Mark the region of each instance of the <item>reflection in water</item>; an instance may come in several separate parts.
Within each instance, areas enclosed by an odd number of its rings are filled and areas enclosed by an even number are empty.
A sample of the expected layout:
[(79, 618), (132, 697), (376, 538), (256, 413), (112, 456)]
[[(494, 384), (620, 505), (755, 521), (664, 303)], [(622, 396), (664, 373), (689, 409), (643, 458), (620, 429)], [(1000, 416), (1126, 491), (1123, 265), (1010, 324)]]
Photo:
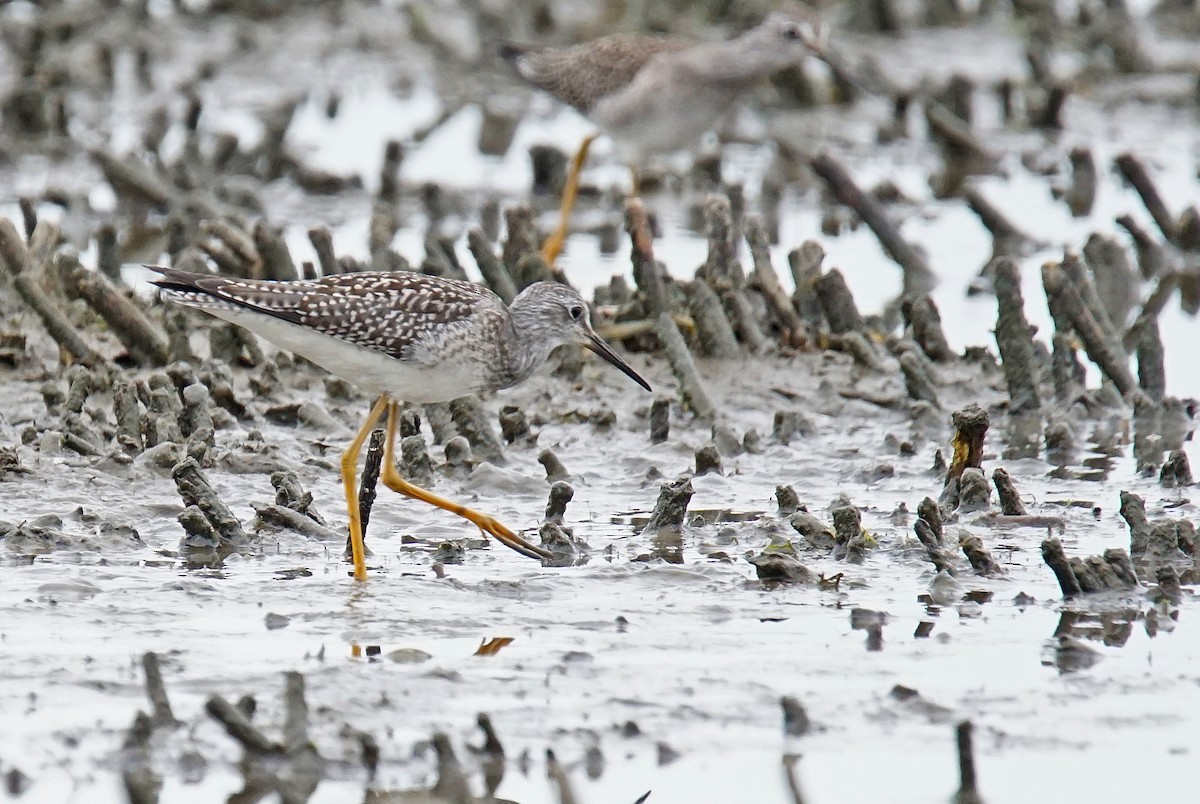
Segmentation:
[(651, 539), (652, 548), (650, 552), (650, 556), (664, 561), (671, 564), (684, 564), (682, 530), (678, 528), (661, 528)]
[[(1087, 641), (1099, 642), (1110, 648), (1119, 648), (1125, 645), (1132, 633), (1133, 624), (1144, 616), (1138, 608), (1127, 607), (1095, 612), (1068, 610), (1062, 612), (1055, 630), (1046, 646), (1050, 655), (1042, 660), (1043, 665), (1055, 666), (1061, 675), (1089, 668), (1102, 658), (1102, 654), (1090, 645)], [(1148, 621), (1151, 614), (1157, 615), (1157, 611), (1152, 609), (1145, 616)], [(1148, 623), (1147, 632), (1154, 637)]]
[(863, 630), (867, 633), (866, 648), (868, 652), (877, 652), (882, 650), (883, 646), (882, 627), (887, 621), (887, 615), (882, 612), (861, 608), (853, 608), (850, 614), (851, 626), (853, 630)]
[(210, 544), (200, 545), (190, 545), (187, 536), (180, 545), (179, 555), (185, 568), (189, 570), (212, 569), (218, 569), (223, 567), (225, 559), (238, 551), (233, 547), (226, 544), (215, 546)]
[(1012, 460), (1026, 458), (1036, 458), (1039, 452), (1042, 430), (1042, 419), (1040, 411), (1010, 415), (1006, 424), (1003, 457), (1007, 460)]

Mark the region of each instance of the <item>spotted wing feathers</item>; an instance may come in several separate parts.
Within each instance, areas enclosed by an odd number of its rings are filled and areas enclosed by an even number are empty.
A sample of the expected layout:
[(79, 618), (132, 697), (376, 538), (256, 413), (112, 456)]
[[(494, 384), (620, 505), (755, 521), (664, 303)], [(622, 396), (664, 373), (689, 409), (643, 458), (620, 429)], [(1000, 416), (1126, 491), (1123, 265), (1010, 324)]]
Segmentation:
[(472, 283), (406, 272), (340, 274), (313, 281), (277, 281), (234, 279), (157, 267), (150, 268), (163, 276), (155, 282), (172, 301), (202, 309), (232, 307), (266, 314), (399, 359), (409, 356), (414, 345), (440, 338), (438, 334), (482, 309), (503, 306), (497, 297), (484, 287)]
[(533, 47), (511, 44), (502, 45), (500, 51), (502, 57), (514, 66), (520, 76), (531, 84), (587, 115), (599, 101), (624, 89), (649, 60), (662, 53), (675, 52), (688, 47), (688, 41), (667, 37), (616, 34), (589, 42), (565, 47)]

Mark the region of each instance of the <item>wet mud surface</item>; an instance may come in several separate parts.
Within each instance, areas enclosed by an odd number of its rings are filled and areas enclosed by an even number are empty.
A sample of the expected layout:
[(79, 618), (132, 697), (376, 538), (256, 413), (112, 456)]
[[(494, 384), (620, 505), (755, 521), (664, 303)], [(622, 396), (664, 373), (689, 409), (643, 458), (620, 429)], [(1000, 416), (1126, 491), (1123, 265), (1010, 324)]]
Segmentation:
[[(834, 29), (849, 55), (874, 56), (893, 87), (940, 86), (957, 73), (974, 81), (974, 134), (994, 159), (951, 196), (933, 190), (960, 156), (920, 113), (880, 144), (893, 119), (889, 94), (801, 110), (778, 85), (722, 126), (721, 186), (668, 158), (661, 189), (645, 193), (676, 318), (701, 320), (684, 285), (713, 252), (709, 194), (730, 194), (777, 231), (767, 251), (805, 332), (785, 330), (760, 282), (750, 294), (767, 340), (754, 354), (736, 325), (735, 358), (715, 358), (703, 332), (680, 327), (713, 413), (707, 415), (666, 355), (664, 331), (634, 274), (622, 198), (629, 177), (602, 138), (593, 150), (582, 206), (558, 269), (587, 296), (600, 287), (598, 326), (623, 335), (622, 353), (655, 390), (649, 395), (595, 358), (561, 351), (528, 383), (479, 400), (491, 438), (473, 437), (444, 410), (424, 410), (408, 471), (426, 472), (434, 491), (493, 515), (537, 544), (555, 523), (575, 546), (544, 566), (487, 541), (464, 521), (379, 489), (368, 527), (370, 581), (353, 583), (343, 556), (346, 517), (337, 460), (373, 401), (266, 343), (241, 342), (197, 313), (187, 313), (165, 360), (133, 355), (85, 300), (52, 296), (100, 359), (89, 370), (69, 363), (7, 274), (0, 281), (0, 768), (7, 796), (22, 801), (468, 801), (445, 763), (446, 735), (478, 800), (646, 802), (797, 801), (884, 801), (948, 800), (959, 786), (954, 727), (970, 720), (981, 796), (991, 802), (1128, 800), (1186, 794), (1200, 743), (1200, 639), (1190, 619), (1197, 613), (1192, 421), (1200, 377), (1192, 352), (1196, 243), (1167, 237), (1114, 160), (1136, 154), (1177, 221), (1200, 197), (1196, 80), (1200, 54), (1184, 33), (1195, 13), (1133, 9), (1151, 67), (1114, 75), (1076, 27), (1046, 58), (1074, 82), (1059, 128), (1033, 125), (1044, 82), (1025, 75), (1035, 23), (1001, 14), (951, 29), (913, 25), (903, 36)], [(326, 3), (277, 15), (269, 3), (185, 16), (153, 3), (148, 20), (128, 6), (96, 22), (100, 3), (56, 12), (92, 21), (76, 47), (46, 47), (42, 59), (65, 59), (67, 131), (14, 131), (8, 107), (0, 211), (35, 255), (18, 200), (89, 270), (105, 262), (95, 230), (107, 222), (120, 232), (119, 281), (133, 288), (155, 331), (173, 333), (139, 266), (167, 252), (172, 218), (185, 218), (189, 252), (219, 263), (240, 240), (204, 229), (200, 220), (235, 219), (262, 255), (252, 222), (269, 219), (295, 263), (322, 261), (308, 230), (327, 226), (334, 253), (370, 267), (430, 264), (429, 235), (446, 237), (469, 277), (480, 279), (466, 230), (481, 225), (494, 252), (508, 239), (499, 210), (528, 203), (543, 234), (555, 223), (555, 198), (530, 195), (530, 145), (572, 149), (590, 125), (516, 83), (485, 57), (486, 30), (531, 41), (534, 23), (519, 13), (495, 24), (493, 3), (396, 6)], [(1128, 215), (1183, 279), (1155, 320), (1159, 353), (1138, 329), (1106, 372), (1088, 358), (1086, 329), (1052, 290), (1094, 232), (1118, 242), (1132, 278), (1126, 319), (1105, 331), (1117, 341), (1159, 284), (1119, 216)], [(898, 295), (920, 272), (901, 269), (809, 160), (826, 152), (876, 198), (937, 283), (927, 290), (946, 340), (900, 320)], [(183, 534), (176, 466), (188, 454), (246, 535), (234, 541)], [(837, 268), (860, 318), (831, 304), (808, 318), (787, 259), (807, 239), (824, 250), (822, 298), (838, 299)], [(1079, 573), (1073, 595), (1043, 556), (1051, 539), (1073, 560), (1123, 549), (1132, 576)], [(90, 149), (131, 159), (176, 183), (164, 200), (119, 180)], [(513, 113), (514, 137), (502, 156), (479, 155), (479, 126), (497, 107)], [(1096, 192), (1079, 215), (1060, 197), (1073, 186), (1073, 148), (1090, 149)], [(13, 65), (40, 11), (5, 12)], [(996, 87), (1022, 75), (1024, 117), (1005, 123)], [(147, 698), (146, 652), (155, 654), (171, 713)], [(583, 10), (562, 6), (558, 38), (588, 38)], [(1121, 290), (1095, 274), (1069, 292), (1106, 302)], [(981, 443), (954, 438), (975, 404), (988, 421)], [(485, 750), (477, 715), (486, 712), (505, 751), (499, 763)], [(677, 32), (720, 39), (723, 29), (680, 17)], [(546, 515), (554, 480), (573, 491), (560, 516)], [(236, 135), (237, 152), (213, 166), (224, 133)], [(991, 486), (1002, 467), (1021, 507)], [(164, 130), (151, 158), (141, 143), (159, 119)], [(752, 272), (751, 249), (736, 239), (738, 271)], [(1025, 316), (997, 322), (997, 295)], [(616, 273), (634, 294), (631, 308), (608, 281)], [(399, 163), (384, 167), (387, 142), (404, 143)], [(724, 265), (699, 282), (721, 291)], [(121, 412), (139, 415), (132, 447)], [(1016, 232), (977, 211), (991, 204)], [(248, 710), (251, 729), (225, 733)], [(179, 367), (184, 341), (197, 359)]]

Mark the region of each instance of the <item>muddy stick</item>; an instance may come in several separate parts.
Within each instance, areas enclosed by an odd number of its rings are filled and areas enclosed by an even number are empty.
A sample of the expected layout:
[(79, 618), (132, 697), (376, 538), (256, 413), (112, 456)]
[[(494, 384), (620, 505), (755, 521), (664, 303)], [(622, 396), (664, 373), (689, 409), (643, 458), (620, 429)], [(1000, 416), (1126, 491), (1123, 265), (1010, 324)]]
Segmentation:
[(91, 308), (97, 312), (133, 357), (140, 363), (147, 366), (164, 366), (169, 360), (169, 342), (165, 331), (149, 319), (137, 305), (118, 290), (107, 277), (99, 273), (86, 270), (74, 256), (62, 254), (58, 256), (59, 272), (65, 281), (67, 288), (85, 300)]
[(640, 199), (634, 198), (627, 202), (625, 212), (625, 227), (631, 241), (631, 255), (635, 282), (645, 297), (650, 313), (657, 316), (668, 312), (669, 308), (664, 283), (654, 256), (651, 231), (645, 209)]
[(88, 344), (66, 316), (41, 287), (36, 276), (28, 272), (23, 272), (14, 279), (14, 287), (25, 303), (38, 315), (47, 331), (63, 351), (72, 359), (87, 366), (98, 366), (104, 361)]
[(138, 454), (143, 450), (141, 417), (134, 385), (122, 374), (113, 382), (112, 391), (115, 418), (117, 425), (117, 439), (123, 448), (132, 454)]
[(475, 455), (495, 465), (502, 465), (506, 463), (503, 446), (478, 398), (474, 396), (458, 398), (449, 403), (450, 414), (459, 434), (467, 438)]
[(1123, 357), (1116, 354), (1112, 344), (1071, 283), (1061, 267), (1053, 263), (1048, 263), (1042, 267), (1043, 285), (1053, 314), (1058, 310), (1060, 314), (1054, 315), (1056, 324), (1065, 323), (1078, 334), (1089, 356), (1124, 396), (1135, 390), (1136, 385)]
[(21, 196), (18, 200), (18, 204), (27, 237), (31, 237), (36, 228), (38, 221), (36, 202), (31, 198), (27, 196)]
[(205, 710), (211, 717), (223, 726), (227, 734), (240, 744), (249, 754), (273, 754), (282, 752), (282, 746), (271, 740), (255, 727), (243, 713), (220, 695), (213, 695), (205, 702)]
[(1154, 289), (1144, 303), (1134, 322), (1126, 331), (1122, 339), (1122, 345), (1127, 352), (1133, 351), (1137, 344), (1139, 336), (1139, 328), (1144, 322), (1156, 320), (1179, 286), (1181, 279), (1180, 271), (1168, 270), (1160, 273)]
[(537, 250), (522, 255), (517, 261), (516, 268), (512, 273), (513, 278), (519, 288), (523, 289), (536, 282), (551, 281), (567, 284), (564, 277), (558, 269), (551, 268)]
[(992, 479), (998, 494), (1002, 514), (1009, 516), (1026, 516), (1026, 510), (1011, 478), (1006, 470), (998, 466), (992, 473)]
[(552, 749), (546, 749), (547, 776), (554, 784), (557, 790), (559, 804), (577, 804), (578, 800), (575, 795), (567, 775)]
[(745, 278), (737, 261), (734, 237), (734, 226), (731, 201), (727, 195), (713, 194), (706, 199), (704, 206), (704, 218), (708, 248), (706, 260), (698, 273), (701, 278), (717, 287), (731, 284), (739, 287)]
[(40, 221), (29, 237), (25, 260), (21, 272), (32, 275), (45, 285), (57, 291), (59, 284), (55, 275), (51, 274), (50, 269), (55, 250), (61, 241), (61, 233), (57, 226), (47, 221)]
[(962, 195), (967, 205), (979, 218), (984, 227), (991, 233), (993, 240), (993, 256), (1011, 256), (1020, 254), (1039, 245), (1036, 239), (1022, 231), (985, 197), (977, 186), (969, 185), (964, 188)]
[(202, 510), (224, 542), (237, 544), (245, 541), (246, 535), (240, 523), (228, 508), (220, 499), (205, 477), (199, 465), (194, 459), (189, 457), (182, 461), (173, 468), (172, 475), (185, 506), (195, 505)]
[(886, 252), (903, 270), (905, 293), (926, 292), (933, 289), (935, 278), (924, 257), (903, 238), (887, 216), (881, 204), (873, 197), (863, 191), (840, 163), (828, 154), (823, 154), (811, 160), (811, 167), (827, 184), (837, 200), (854, 210), (875, 234)]
[(945, 572), (951, 575), (955, 575), (956, 571), (950, 558), (942, 548), (938, 537), (930, 523), (923, 518), (918, 518), (914, 524), (914, 530), (917, 537), (926, 550), (927, 556), (938, 572)]
[(819, 243), (809, 239), (788, 253), (788, 262), (795, 288), (792, 298), (793, 305), (811, 333), (818, 333), (824, 322), (822, 308), (816, 292), (816, 283), (822, 273), (822, 265), (825, 254)]
[(932, 360), (943, 363), (952, 361), (956, 357), (950, 347), (942, 327), (940, 312), (932, 298), (928, 293), (904, 297), (901, 301), (901, 313), (907, 326), (911, 328), (913, 338), (924, 353)]
[(518, 292), (506, 266), (493, 251), (489, 242), (480, 228), (472, 228), (468, 233), (468, 247), (487, 285), (506, 305), (511, 304)]
[(322, 526), (327, 524), (314, 505), (312, 494), (304, 489), (296, 473), (290, 470), (284, 470), (271, 473), (270, 480), (276, 492), (276, 504), (293, 510), (304, 515)]
[(1137, 327), (1136, 355), (1138, 367), (1138, 384), (1154, 403), (1161, 404), (1165, 396), (1165, 358), (1163, 345), (1157, 319), (1149, 318), (1140, 321)]
[(791, 804), (806, 804), (801, 791), (796, 769), (800, 756), (795, 754), (785, 754), (783, 757), (783, 762), (785, 777), (791, 799)]
[(752, 353), (760, 353), (767, 344), (767, 337), (758, 323), (758, 316), (742, 288), (728, 287), (723, 290), (720, 295), (723, 309), (740, 342)]
[[(366, 535), (371, 511), (375, 500), (378, 481), (382, 465), (386, 433), (383, 428), (375, 428), (369, 438), (363, 470), (358, 489), (359, 511), (364, 548), (366, 543)], [(347, 557), (351, 552), (350, 537), (347, 535), (345, 551)]]
[(142, 664), (145, 677), (146, 690), (148, 698), (153, 710), (152, 722), (155, 727), (173, 727), (180, 724), (173, 714), (162, 677), (158, 654), (152, 652), (146, 652), (142, 658)]
[[(122, 160), (101, 150), (91, 150), (90, 155), (100, 168), (118, 196), (131, 197), (148, 204), (161, 212), (165, 212), (176, 203), (180, 195), (179, 191), (151, 169), (132, 160)], [(211, 214), (216, 211), (211, 209), (204, 212)]]
[(1140, 295), (1138, 275), (1131, 263), (1129, 255), (1124, 245), (1115, 238), (1093, 232), (1083, 245), (1082, 254), (1090, 273), (1091, 281), (1098, 293), (1100, 306), (1114, 325), (1112, 331), (1119, 334)]
[(1139, 158), (1130, 153), (1124, 153), (1116, 157), (1115, 164), (1118, 170), (1138, 194), (1146, 208), (1168, 242), (1177, 243), (1179, 234), (1177, 224), (1170, 212), (1145, 166)]
[(1144, 279), (1149, 279), (1159, 274), (1167, 268), (1167, 251), (1162, 244), (1143, 229), (1131, 215), (1126, 214), (1116, 218), (1115, 222), (1129, 233), (1134, 242), (1139, 270)]
[(403, 143), (397, 140), (389, 140), (385, 146), (383, 162), (381, 169), (379, 195), (380, 199), (394, 203), (399, 199), (400, 187), (399, 170), (405, 154)]
[(656, 397), (651, 405), (649, 416), (650, 439), (651, 443), (662, 443), (668, 439), (670, 430), (670, 399), (663, 397)]
[(918, 517), (926, 521), (930, 527), (939, 545), (944, 543), (943, 521), (941, 510), (936, 502), (932, 498), (927, 496), (918, 505), (917, 509)]
[(447, 804), (471, 804), (475, 800), (471, 792), (469, 783), (461, 765), (457, 759), (449, 738), (441, 732), (433, 734), (432, 741), (437, 757), (438, 779), (431, 791), (438, 800), (447, 802)]
[(426, 235), (424, 242), (425, 256), (421, 264), (422, 273), (450, 278), (469, 282), (469, 278), (458, 261), (452, 243), (430, 231)]
[(222, 540), (202, 510), (196, 505), (188, 505), (180, 513), (177, 518), (185, 534), (181, 542), (181, 550), (185, 552), (190, 548), (209, 549), (218, 547)]
[(15, 275), (21, 272), (27, 258), (27, 248), (22, 238), (11, 219), (5, 218), (0, 218), (0, 261), (10, 275)]
[(1059, 516), (1022, 514), (1024, 515), (1008, 515), (1000, 513), (990, 512), (981, 515), (973, 519), (971, 525), (999, 528), (1024, 527), (1045, 530), (1052, 529), (1063, 530), (1066, 526), (1066, 520)]
[(1041, 547), (1044, 562), (1049, 566), (1054, 573), (1059, 583), (1064, 598), (1071, 598), (1081, 595), (1083, 590), (1066, 556), (1061, 542), (1056, 538), (1048, 538), (1042, 542)]
[(544, 521), (552, 521), (562, 525), (567, 505), (574, 496), (574, 489), (569, 483), (560, 480), (552, 483), (544, 515)]
[(1176, 449), (1171, 451), (1161, 469), (1159, 480), (1160, 484), (1167, 488), (1184, 488), (1193, 485), (1193, 478), (1187, 453), (1180, 449)]
[(1084, 261), (1078, 254), (1068, 251), (1064, 256), (1060, 264), (1062, 270), (1071, 281), (1084, 304), (1108, 337), (1115, 338), (1117, 331), (1107, 309), (1102, 301), (1092, 275)]
[(694, 489), (688, 477), (682, 477), (660, 487), (660, 492), (654, 508), (647, 523), (640, 533), (644, 535), (652, 535), (664, 529), (676, 530), (681, 527), (686, 517), (687, 507), (694, 493)]
[(503, 780), (505, 773), (505, 752), (489, 716), (485, 713), (480, 713), (477, 717), (477, 724), (484, 735), (484, 742), (480, 754), (481, 763), (488, 794), (493, 796)]
[(1138, 495), (1131, 492), (1120, 491), (1120, 499), (1119, 514), (1126, 522), (1130, 531), (1130, 555), (1135, 559), (1140, 559), (1147, 552), (1150, 539), (1151, 526), (1146, 512), (1144, 500)]
[(982, 804), (982, 799), (978, 791), (977, 776), (973, 745), (973, 724), (969, 721), (963, 721), (956, 725), (956, 742), (960, 779), (960, 786), (955, 797), (954, 804)]
[(284, 674), (285, 684), (284, 695), (285, 721), (283, 729), (283, 748), (287, 754), (292, 755), (313, 748), (308, 731), (308, 707), (305, 697), (305, 678), (300, 672), (290, 671)]
[(552, 450), (546, 449), (540, 452), (537, 460), (543, 467), (546, 473), (546, 480), (552, 484), (569, 480), (571, 476), (569, 472), (561, 461)]
[(342, 538), (340, 534), (312, 519), (303, 513), (283, 505), (250, 503), (259, 522), (263, 524), (291, 530), (299, 534), (322, 542), (329, 541), (335, 542)]
[(1075, 147), (1068, 153), (1071, 166), (1071, 177), (1070, 184), (1063, 194), (1063, 199), (1074, 217), (1085, 217), (1091, 212), (1096, 196), (1098, 184), (1096, 166), (1091, 150), (1083, 147)]
[(283, 237), (282, 231), (269, 225), (264, 221), (260, 220), (255, 223), (252, 234), (253, 242), (258, 253), (261, 257), (262, 278), (276, 280), (293, 280), (301, 278)]
[(1012, 413), (1040, 410), (1040, 403), (1037, 380), (1038, 373), (1031, 328), (1025, 315), (1019, 270), (1015, 261), (1008, 257), (999, 257), (990, 263), (998, 309), (995, 336), (1008, 388)]
[(259, 274), (261, 270), (261, 258), (252, 236), (240, 227), (226, 220), (207, 220), (202, 223), (199, 229), (210, 238), (201, 242), (200, 247), (228, 273), (243, 277), (262, 278)]
[(517, 206), (505, 210), (506, 238), (502, 246), (501, 259), (519, 289), (523, 289), (518, 264), (523, 256), (538, 253), (539, 247), (538, 235), (534, 222), (532, 209), (526, 206)]
[(419, 435), (405, 436), (401, 441), (401, 470), (404, 477), (418, 486), (427, 487), (433, 483), (434, 479), (433, 465), (424, 438)]
[(833, 334), (841, 334), (853, 331), (864, 331), (866, 326), (842, 274), (838, 269), (834, 268), (819, 277), (813, 285), (825, 318)]
[(707, 283), (697, 280), (683, 285), (701, 349), (706, 356), (722, 359), (736, 359), (743, 356), (733, 329), (717, 295)]
[(899, 365), (904, 379), (906, 390), (910, 398), (919, 401), (925, 401), (936, 407), (940, 407), (935, 384), (925, 366), (913, 351), (904, 351), (899, 358)]
[(682, 400), (700, 418), (707, 421), (715, 420), (717, 411), (714, 404), (708, 395), (701, 380), (691, 353), (674, 321), (666, 312), (659, 314), (656, 332), (678, 383)]
[(977, 404), (971, 404), (964, 408), (953, 412), (951, 418), (951, 422), (954, 428), (953, 445), (953, 457), (948, 469), (944, 485), (949, 485), (951, 481), (959, 480), (964, 470), (970, 468), (981, 469), (984, 442), (990, 423), (988, 413)]
[(933, 137), (961, 155), (974, 157), (988, 161), (994, 157), (991, 152), (972, 131), (970, 125), (941, 103), (928, 100), (925, 104), (925, 117)]
[(1055, 331), (1052, 337), (1051, 369), (1056, 399), (1061, 403), (1069, 405), (1075, 402), (1082, 392), (1086, 372), (1076, 356), (1073, 340), (1065, 332)]
[(306, 234), (317, 256), (320, 271), (322, 276), (331, 276), (342, 272), (340, 264), (337, 260), (333, 245), (332, 236), (327, 227), (311, 227)]
[(781, 696), (780, 703), (782, 712), (784, 735), (791, 737), (800, 737), (808, 733), (811, 727), (811, 721), (805, 709), (798, 699), (792, 696)]
[(119, 252), (116, 228), (111, 224), (106, 223), (98, 227), (93, 235), (97, 248), (97, 267), (100, 273), (113, 283), (121, 283), (121, 261)]
[(768, 234), (762, 218), (758, 216), (749, 216), (744, 223), (745, 238), (750, 250), (753, 266), (752, 278), (765, 297), (775, 316), (785, 330), (786, 340), (792, 341), (803, 336), (805, 327), (790, 298), (784, 290), (771, 260)]
[(525, 442), (531, 440), (531, 434), (527, 418), (522, 409), (514, 405), (506, 405), (501, 408), (498, 418), (501, 429), (501, 437), (505, 443), (510, 444), (518, 441)]
[(123, 763), (122, 772), (122, 779), (130, 804), (158, 804), (163, 778), (154, 772), (151, 762), (151, 748), (150, 743), (153, 727), (150, 717), (139, 711), (130, 727), (122, 746)]
[(960, 547), (977, 575), (990, 576), (1000, 574), (1002, 570), (999, 565), (991, 556), (984, 546), (981, 538), (973, 534), (965, 534), (960, 537)]

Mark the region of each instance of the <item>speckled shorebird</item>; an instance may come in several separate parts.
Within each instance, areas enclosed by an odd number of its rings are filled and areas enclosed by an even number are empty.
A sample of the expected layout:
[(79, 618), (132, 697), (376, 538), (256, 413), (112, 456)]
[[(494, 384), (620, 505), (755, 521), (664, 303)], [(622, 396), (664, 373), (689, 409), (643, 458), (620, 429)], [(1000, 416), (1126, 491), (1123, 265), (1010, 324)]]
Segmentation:
[[(761, 80), (812, 55), (823, 56), (828, 31), (817, 21), (772, 12), (761, 24), (731, 41), (702, 43), (672, 37), (616, 34), (585, 43), (563, 47), (537, 47), (506, 43), (500, 47), (501, 56), (529, 83), (579, 111), (613, 139), (619, 156), (633, 168), (633, 194), (639, 193), (637, 167), (648, 155), (677, 150), (696, 140), (734, 106), (739, 97)], [(552, 265), (563, 247), (583, 165), (596, 133), (586, 137), (572, 161), (564, 192), (558, 228), (543, 246), (543, 258)]]
[(163, 277), (154, 281), (166, 298), (236, 324), (316, 364), (378, 397), (366, 420), (342, 456), (341, 471), (348, 510), (355, 579), (367, 578), (355, 475), (359, 453), (375, 422), (387, 411), (385, 450), (380, 480), (392, 490), (463, 517), (517, 552), (539, 560), (550, 556), (492, 518), (409, 483), (395, 469), (394, 450), (400, 401), (419, 403), (446, 402), (465, 395), (511, 387), (529, 378), (555, 347), (568, 342), (584, 345), (649, 391), (649, 385), (592, 330), (587, 304), (574, 289), (557, 283), (534, 283), (519, 294), (509, 308), (490, 290), (472, 283), (406, 272), (342, 274), (313, 281), (274, 281), (234, 279), (147, 265)]

